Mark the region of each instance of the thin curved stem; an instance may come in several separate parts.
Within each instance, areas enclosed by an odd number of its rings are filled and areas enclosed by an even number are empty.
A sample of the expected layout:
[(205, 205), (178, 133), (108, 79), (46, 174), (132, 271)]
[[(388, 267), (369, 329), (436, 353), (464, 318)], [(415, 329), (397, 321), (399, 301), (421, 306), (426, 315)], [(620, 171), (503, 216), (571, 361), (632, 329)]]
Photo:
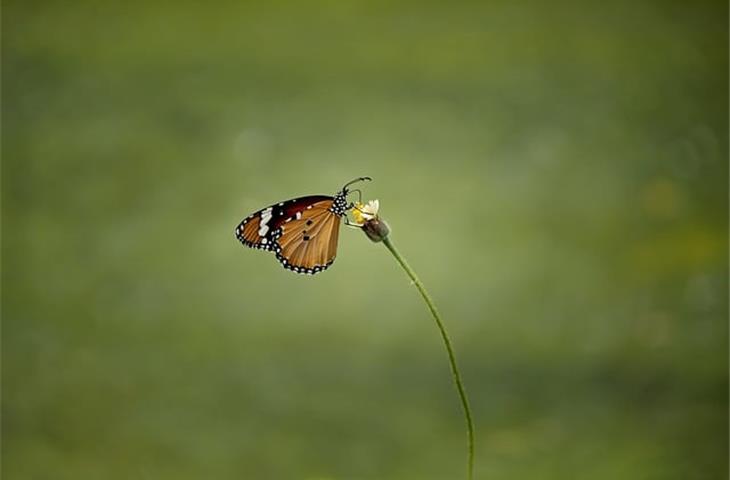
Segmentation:
[(465, 418), (467, 430), (467, 446), (468, 450), (467, 467), (467, 479), (472, 480), (473, 476), (474, 450), (474, 432), (472, 418), (468, 400), (462, 381), (451, 342), (438, 312), (432, 299), (418, 277), (388, 238), (386, 236), (382, 241), (413, 282), (426, 303), (436, 323), (439, 330), (447, 351), (453, 379), (461, 401)]

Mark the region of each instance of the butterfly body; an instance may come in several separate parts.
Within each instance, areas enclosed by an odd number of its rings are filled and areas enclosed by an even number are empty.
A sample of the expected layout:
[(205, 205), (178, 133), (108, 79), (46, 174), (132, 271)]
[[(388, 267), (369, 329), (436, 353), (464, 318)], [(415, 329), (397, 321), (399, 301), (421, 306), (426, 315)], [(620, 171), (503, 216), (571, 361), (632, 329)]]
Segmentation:
[(253, 213), (239, 223), (235, 230), (236, 238), (247, 247), (274, 252), (279, 263), (285, 268), (300, 274), (315, 274), (325, 270), (335, 261), (340, 222), (352, 205), (347, 202), (347, 185), (333, 196), (315, 195), (296, 198), (275, 204)]

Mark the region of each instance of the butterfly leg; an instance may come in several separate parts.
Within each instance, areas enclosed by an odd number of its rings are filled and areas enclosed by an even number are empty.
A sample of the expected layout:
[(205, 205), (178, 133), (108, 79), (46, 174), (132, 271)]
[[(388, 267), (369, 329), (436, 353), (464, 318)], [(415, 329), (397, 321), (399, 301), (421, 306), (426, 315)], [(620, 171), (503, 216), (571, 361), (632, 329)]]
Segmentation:
[(344, 224), (349, 227), (352, 228), (361, 229), (362, 227), (362, 226), (355, 223), (350, 223), (349, 219), (346, 217), (344, 217)]

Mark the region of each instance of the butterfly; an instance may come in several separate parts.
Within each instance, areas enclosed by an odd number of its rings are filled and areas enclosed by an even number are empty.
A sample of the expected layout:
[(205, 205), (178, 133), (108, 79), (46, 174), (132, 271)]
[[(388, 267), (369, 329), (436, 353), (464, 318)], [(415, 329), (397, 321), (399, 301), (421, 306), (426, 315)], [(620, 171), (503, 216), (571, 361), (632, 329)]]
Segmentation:
[(262, 209), (250, 215), (238, 224), (235, 230), (236, 238), (246, 246), (273, 252), (280, 263), (286, 269), (302, 274), (315, 274), (325, 270), (334, 262), (336, 254), (340, 222), (344, 216), (346, 224), (351, 225), (346, 218), (347, 212), (353, 208), (354, 204), (348, 202), (349, 186), (360, 181), (370, 181), (371, 177), (359, 177), (347, 183), (334, 196), (316, 195), (301, 197), (281, 202)]

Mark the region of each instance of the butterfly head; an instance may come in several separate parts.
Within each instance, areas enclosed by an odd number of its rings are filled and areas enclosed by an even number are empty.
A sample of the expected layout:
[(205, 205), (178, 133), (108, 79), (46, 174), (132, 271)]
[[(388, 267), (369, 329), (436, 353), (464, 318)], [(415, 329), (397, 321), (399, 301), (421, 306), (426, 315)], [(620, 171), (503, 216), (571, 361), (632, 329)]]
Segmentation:
[(361, 199), (361, 191), (358, 189), (349, 189), (348, 187), (353, 184), (359, 182), (373, 180), (369, 177), (359, 177), (345, 184), (340, 191), (335, 194), (333, 202), (333, 211), (339, 215), (343, 215), (354, 206), (354, 203), (348, 202), (347, 197), (351, 192), (357, 192)]

